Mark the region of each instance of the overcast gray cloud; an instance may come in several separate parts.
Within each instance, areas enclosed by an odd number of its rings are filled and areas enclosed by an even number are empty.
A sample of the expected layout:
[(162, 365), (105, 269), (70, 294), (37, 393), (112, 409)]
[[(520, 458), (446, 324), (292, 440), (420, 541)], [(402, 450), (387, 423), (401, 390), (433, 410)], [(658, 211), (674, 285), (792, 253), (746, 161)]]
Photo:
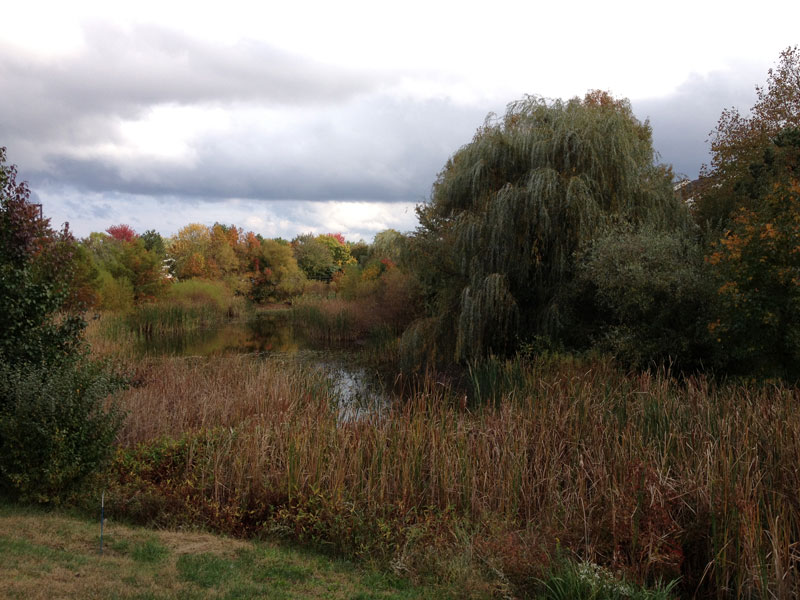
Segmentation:
[[(71, 220), (80, 234), (121, 221), (170, 233), (192, 220), (252, 221), (250, 227), (268, 236), (334, 228), (365, 237), (385, 226), (409, 230), (413, 225), (413, 204), (426, 199), (436, 175), (450, 155), (470, 139), (489, 111), (503, 112), (504, 103), (515, 99), (459, 93), (459, 77), (449, 72), (378, 70), (329, 64), (258, 41), (212, 42), (170, 29), (148, 25), (119, 26), (99, 23), (84, 27), (81, 44), (68, 52), (48, 56), (0, 42), (0, 143), (9, 147), (9, 157), (39, 193), (55, 221)], [(669, 96), (632, 101), (637, 116), (650, 119), (656, 151), (679, 172), (693, 178), (708, 159), (706, 138), (724, 107), (734, 105), (745, 111), (753, 102), (753, 84), (763, 81), (767, 63), (736, 63), (705, 75), (692, 75)], [(534, 80), (528, 93), (543, 92)], [(530, 80), (521, 72), (518, 85)]]
[(6, 44), (0, 46), (0, 77), (3, 92), (0, 96), (0, 134), (9, 145), (15, 142), (26, 149), (43, 143), (78, 150), (83, 145), (94, 142), (120, 141), (119, 121), (141, 118), (154, 106), (169, 104), (186, 105), (226, 105), (249, 102), (265, 106), (285, 105), (304, 106), (338, 103), (375, 89), (384, 76), (325, 64), (283, 51), (260, 42), (241, 42), (225, 46), (205, 42), (175, 31), (152, 26), (136, 26), (122, 29), (105, 23), (85, 27), (84, 45), (81, 50), (58, 58), (37, 56)]
[(44, 168), (26, 170), (25, 174), (35, 184), (50, 185), (62, 184), (93, 192), (111, 191), (158, 196), (181, 196), (223, 200), (231, 197), (270, 200), (340, 200), (417, 201), (426, 196), (437, 173), (452, 152), (470, 139), (486, 114), (482, 108), (460, 106), (446, 100), (400, 100), (378, 95), (341, 105), (295, 110), (290, 126), (274, 130), (261, 127), (255, 114), (239, 126), (199, 137), (192, 142), (190, 159), (174, 161), (150, 157), (78, 156), (53, 152), (46, 155)]
[(247, 100), (283, 104), (319, 104), (342, 100), (373, 88), (381, 78), (378, 74), (324, 64), (256, 41), (243, 41), (228, 45), (212, 44), (180, 32), (151, 25), (141, 25), (124, 28), (99, 23), (85, 27), (84, 46), (81, 50), (56, 59), (22, 55), (6, 45), (0, 56), (0, 71), (13, 98), (15, 88), (28, 95), (33, 92), (56, 104), (83, 112), (112, 113), (118, 115), (150, 105), (169, 102), (186, 103)]
[[(381, 90), (401, 75), (368, 73), (328, 66), (251, 41), (223, 47), (202, 42), (180, 33), (150, 26), (125, 29), (96, 25), (87, 29), (82, 50), (55, 61), (0, 49), (0, 77), (4, 91), (0, 96), (0, 136), (34, 185), (61, 185), (85, 191), (212, 199), (247, 198), (270, 200), (338, 200), (416, 201), (426, 194), (436, 173), (453, 150), (467, 140), (483, 118), (484, 108), (460, 105), (446, 99), (424, 100), (389, 95)], [(123, 124), (146, 120), (153, 110), (176, 105), (195, 110), (199, 131), (190, 135), (184, 155), (167, 157), (130, 150)], [(203, 131), (203, 110), (220, 110), (228, 117), (222, 126)]]
[(737, 62), (726, 70), (712, 72), (704, 76), (693, 74), (672, 94), (659, 98), (634, 101), (632, 105), (635, 113), (642, 119), (649, 118), (653, 131), (654, 146), (661, 156), (661, 162), (672, 164), (677, 174), (681, 174), (693, 179), (697, 177), (701, 165), (710, 161), (708, 140), (709, 132), (715, 127), (723, 108), (734, 106), (746, 114), (755, 101), (755, 84), (763, 82), (767, 67), (762, 63), (751, 63)]

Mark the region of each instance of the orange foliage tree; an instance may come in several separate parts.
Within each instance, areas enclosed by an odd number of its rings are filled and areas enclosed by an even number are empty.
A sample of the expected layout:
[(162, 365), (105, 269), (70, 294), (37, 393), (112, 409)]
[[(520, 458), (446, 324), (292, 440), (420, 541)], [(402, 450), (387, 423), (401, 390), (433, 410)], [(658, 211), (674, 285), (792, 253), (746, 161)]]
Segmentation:
[(769, 70), (766, 86), (756, 86), (757, 102), (746, 116), (734, 107), (723, 110), (716, 127), (710, 134), (712, 160), (710, 166), (704, 166), (700, 173), (705, 185), (700, 197), (695, 204), (695, 216), (702, 225), (708, 223), (721, 230), (725, 228), (737, 215), (738, 205), (734, 202), (743, 200), (735, 191), (743, 178), (748, 178), (748, 166), (759, 161), (764, 148), (783, 128), (800, 127), (800, 46), (788, 47), (781, 53), (777, 67)]
[(781, 132), (763, 151), (762, 159), (750, 165), (750, 175), (736, 188), (740, 206), (727, 233), (714, 247), (707, 259), (710, 264), (715, 266), (720, 279), (718, 288), (717, 317), (709, 326), (710, 331), (729, 357), (735, 369), (767, 375), (796, 376), (800, 373), (800, 129), (790, 128)]

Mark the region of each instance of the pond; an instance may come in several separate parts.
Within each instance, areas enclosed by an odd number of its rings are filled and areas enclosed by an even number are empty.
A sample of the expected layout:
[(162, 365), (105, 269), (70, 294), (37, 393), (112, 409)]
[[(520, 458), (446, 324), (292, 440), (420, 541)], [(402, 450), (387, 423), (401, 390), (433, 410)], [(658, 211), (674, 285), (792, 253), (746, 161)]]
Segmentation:
[(360, 363), (354, 351), (340, 348), (334, 349), (321, 349), (312, 341), (298, 334), (293, 327), (290, 312), (286, 310), (272, 310), (257, 313), (252, 319), (228, 321), (213, 327), (197, 328), (175, 333), (138, 337), (134, 344), (138, 354), (145, 356), (217, 356), (246, 353), (260, 355), (266, 360), (275, 359), (296, 361), (311, 368), (322, 370), (328, 378), (339, 402), (340, 418), (345, 421), (357, 419), (385, 408), (390, 402), (390, 397), (378, 373)]

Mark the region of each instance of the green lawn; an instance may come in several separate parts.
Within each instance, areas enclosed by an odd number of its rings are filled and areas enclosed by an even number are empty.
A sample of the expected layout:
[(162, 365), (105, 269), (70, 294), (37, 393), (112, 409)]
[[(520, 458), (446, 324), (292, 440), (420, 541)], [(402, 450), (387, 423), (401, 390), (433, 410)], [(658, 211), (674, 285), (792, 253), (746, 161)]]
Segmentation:
[(56, 512), (50, 512), (0, 503), (0, 598), (88, 598), (183, 599), (206, 598), (244, 599), (253, 598), (278, 599), (383, 599), (448, 598), (451, 594), (445, 589), (420, 587), (393, 575), (307, 551), (287, 548), (272, 543), (243, 541), (204, 533), (161, 531), (130, 527), (108, 520), (105, 525), (104, 550), (101, 556), (99, 521), (93, 522)]

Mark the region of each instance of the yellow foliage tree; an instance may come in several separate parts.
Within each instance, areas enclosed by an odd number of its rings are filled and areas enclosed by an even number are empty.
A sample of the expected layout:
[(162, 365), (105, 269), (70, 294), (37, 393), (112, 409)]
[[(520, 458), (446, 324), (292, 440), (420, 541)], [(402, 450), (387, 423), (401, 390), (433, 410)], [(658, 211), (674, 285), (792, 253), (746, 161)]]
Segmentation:
[(205, 258), (208, 254), (211, 242), (211, 234), (208, 227), (199, 223), (193, 223), (184, 227), (169, 241), (168, 250), (169, 256), (175, 260), (175, 273), (178, 278), (200, 277), (206, 275), (206, 262)]

